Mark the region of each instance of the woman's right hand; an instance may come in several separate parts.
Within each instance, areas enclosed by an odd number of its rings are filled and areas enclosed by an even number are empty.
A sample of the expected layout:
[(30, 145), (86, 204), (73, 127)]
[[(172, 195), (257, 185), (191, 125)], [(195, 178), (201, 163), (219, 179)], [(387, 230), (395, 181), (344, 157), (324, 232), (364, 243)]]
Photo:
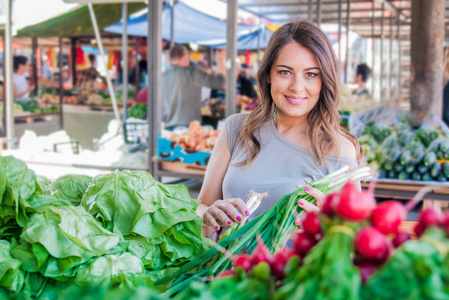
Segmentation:
[(231, 226), (235, 222), (242, 222), (242, 215), (249, 216), (249, 211), (244, 201), (239, 198), (229, 198), (231, 199), (219, 200), (215, 201), (205, 212), (203, 215), (203, 224), (209, 226), (213, 228), (217, 231), (224, 226)]

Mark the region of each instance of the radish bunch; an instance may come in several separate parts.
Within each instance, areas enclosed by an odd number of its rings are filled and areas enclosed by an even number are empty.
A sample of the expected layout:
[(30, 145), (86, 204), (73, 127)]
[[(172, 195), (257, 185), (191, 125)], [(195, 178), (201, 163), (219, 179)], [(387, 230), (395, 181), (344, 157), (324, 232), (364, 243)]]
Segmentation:
[(285, 268), (292, 258), (296, 257), (299, 264), (299, 257), (298, 253), (291, 249), (285, 248), (279, 251), (272, 256), (269, 251), (267, 247), (259, 239), (258, 244), (251, 256), (245, 253), (235, 256), (233, 260), (233, 265), (235, 269), (239, 269), (243, 270), (246, 274), (251, 274), (254, 268), (260, 264), (265, 264), (269, 266), (272, 275), (276, 278), (280, 280), (285, 278)]
[(416, 235), (420, 237), (429, 227), (438, 227), (443, 229), (446, 233), (449, 238), (449, 212), (444, 212), (446, 213), (441, 214), (431, 208), (428, 208), (423, 210), (419, 216), (418, 221), (414, 229)]

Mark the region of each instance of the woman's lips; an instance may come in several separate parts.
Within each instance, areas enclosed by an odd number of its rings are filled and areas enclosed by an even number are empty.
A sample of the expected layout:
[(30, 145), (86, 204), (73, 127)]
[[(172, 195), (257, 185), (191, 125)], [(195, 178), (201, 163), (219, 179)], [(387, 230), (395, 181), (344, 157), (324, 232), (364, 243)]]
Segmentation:
[(284, 95), (284, 96), (289, 103), (293, 105), (299, 105), (303, 103), (307, 98), (306, 97), (302, 97), (288, 96)]

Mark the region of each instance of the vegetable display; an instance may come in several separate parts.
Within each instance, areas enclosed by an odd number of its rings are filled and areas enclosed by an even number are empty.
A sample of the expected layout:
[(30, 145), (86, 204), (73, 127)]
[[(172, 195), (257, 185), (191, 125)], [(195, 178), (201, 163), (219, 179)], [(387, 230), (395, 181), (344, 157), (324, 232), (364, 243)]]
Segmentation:
[[(355, 171), (345, 167), (309, 184), (327, 194), (320, 211), (303, 213), (297, 204), (299, 199), (314, 201), (302, 188), (285, 196), (268, 211), (249, 221), (243, 216), (244, 221), (232, 225), (216, 244), (201, 236), (202, 221), (195, 213), (199, 201), (191, 199), (185, 186), (163, 184), (154, 180), (146, 171), (117, 171), (92, 178), (78, 175), (65, 175), (53, 181), (37, 176), (18, 159), (0, 156), (0, 299), (236, 299), (395, 299), (449, 299), (449, 212), (439, 213), (428, 207), (419, 214), (414, 237), (399, 229), (408, 212), (418, 203), (417, 198), (405, 205), (396, 201), (387, 201), (376, 204), (372, 190), (360, 191), (352, 181), (362, 179), (372, 175), (367, 167)], [(247, 203), (253, 213), (266, 195), (252, 192)], [(299, 216), (301, 223), (300, 230), (294, 222)]]
[(187, 149), (206, 152), (212, 152), (219, 134), (219, 131), (211, 128), (202, 127), (198, 121), (192, 121), (190, 124), (189, 129), (183, 133), (180, 134), (176, 133), (172, 133), (169, 137), (170, 140), (175, 142), (179, 144), (182, 148)]
[(366, 154), (368, 164), (380, 171), (379, 178), (422, 181), (434, 181), (445, 182), (449, 180), (449, 138), (439, 129), (424, 125), (416, 129), (409, 126), (406, 120), (402, 120), (393, 126), (379, 122), (375, 122), (367, 124), (359, 141)]

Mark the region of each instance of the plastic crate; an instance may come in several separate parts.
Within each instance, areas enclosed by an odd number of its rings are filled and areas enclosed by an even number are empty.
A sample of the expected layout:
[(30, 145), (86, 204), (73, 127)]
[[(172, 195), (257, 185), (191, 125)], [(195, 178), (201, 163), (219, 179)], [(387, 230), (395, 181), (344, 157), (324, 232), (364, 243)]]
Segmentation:
[(127, 122), (123, 124), (124, 128), (124, 140), (126, 144), (134, 144), (147, 143), (148, 137), (149, 128), (147, 122)]

